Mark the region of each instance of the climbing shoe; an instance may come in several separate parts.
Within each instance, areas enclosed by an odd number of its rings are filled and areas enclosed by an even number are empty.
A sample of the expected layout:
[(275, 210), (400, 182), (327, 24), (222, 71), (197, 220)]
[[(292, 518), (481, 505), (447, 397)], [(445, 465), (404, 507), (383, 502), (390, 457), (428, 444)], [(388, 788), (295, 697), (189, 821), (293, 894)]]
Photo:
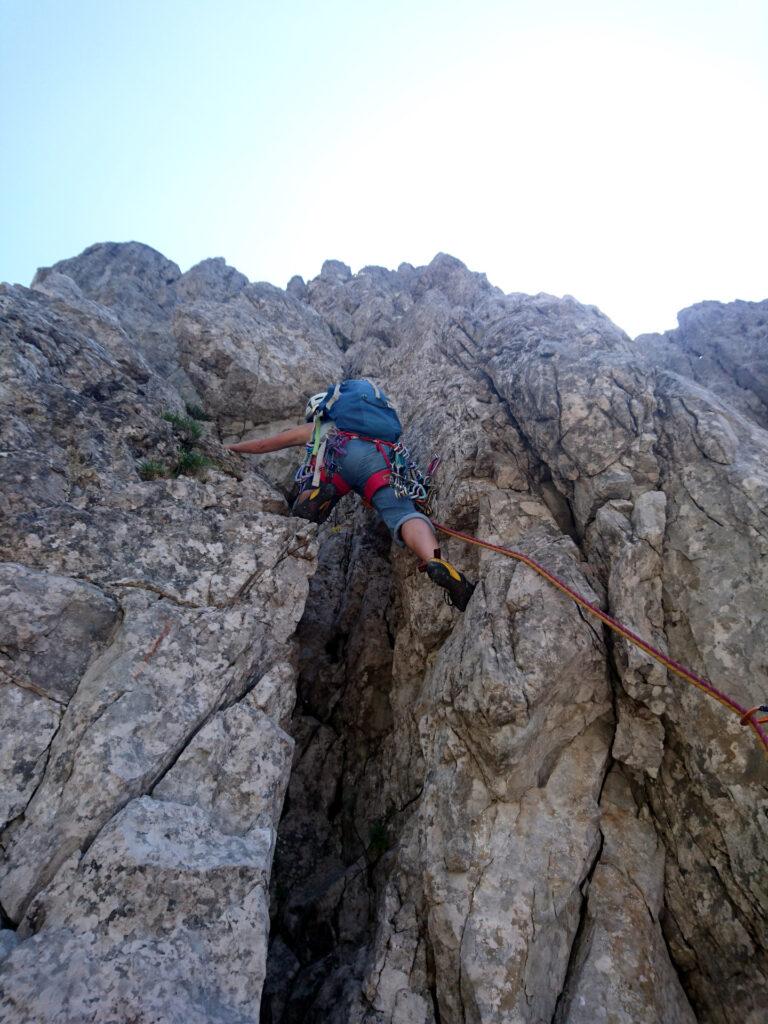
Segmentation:
[(447, 602), (463, 612), (466, 608), (475, 588), (476, 584), (471, 583), (465, 576), (450, 563), (440, 557), (434, 557), (426, 562), (425, 570), (431, 581), (445, 589)]
[(333, 483), (323, 481), (316, 487), (311, 487), (303, 491), (296, 497), (291, 509), (291, 514), (317, 524), (322, 524), (329, 516), (340, 496)]

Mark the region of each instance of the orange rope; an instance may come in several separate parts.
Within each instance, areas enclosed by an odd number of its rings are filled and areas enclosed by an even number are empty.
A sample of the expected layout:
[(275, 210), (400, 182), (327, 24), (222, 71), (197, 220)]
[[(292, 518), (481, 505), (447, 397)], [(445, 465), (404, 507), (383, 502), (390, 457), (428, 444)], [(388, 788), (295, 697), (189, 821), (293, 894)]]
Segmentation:
[(457, 538), (467, 543), (485, 548), (521, 562), (532, 569), (585, 610), (602, 621), (607, 626), (654, 659), (675, 675), (698, 688), (739, 717), (740, 723), (751, 727), (763, 749), (768, 758), (768, 736), (761, 725), (768, 723), (768, 718), (755, 719), (755, 714), (764, 709), (760, 706), (747, 709), (707, 680), (654, 647), (620, 622), (594, 605), (554, 574), (529, 557), (519, 552), (486, 542), (433, 521), (435, 528), (443, 533)]

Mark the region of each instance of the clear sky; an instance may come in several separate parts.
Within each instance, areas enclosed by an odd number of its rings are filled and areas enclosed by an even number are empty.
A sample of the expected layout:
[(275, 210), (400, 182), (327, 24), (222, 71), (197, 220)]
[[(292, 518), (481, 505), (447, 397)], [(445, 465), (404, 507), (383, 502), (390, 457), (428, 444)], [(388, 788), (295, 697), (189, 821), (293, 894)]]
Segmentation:
[(96, 241), (143, 240), (186, 269), (205, 257), (222, 256), (250, 277), (284, 286), (291, 275), (315, 276), (326, 258), (342, 259), (356, 270), (367, 264), (427, 263), (439, 250), (456, 256), (506, 291), (566, 293), (599, 306), (631, 334), (674, 327), (676, 310), (702, 299), (768, 298), (768, 0), (377, 0), (30, 0), (0, 0), (0, 279), (28, 284), (36, 268), (75, 254)]

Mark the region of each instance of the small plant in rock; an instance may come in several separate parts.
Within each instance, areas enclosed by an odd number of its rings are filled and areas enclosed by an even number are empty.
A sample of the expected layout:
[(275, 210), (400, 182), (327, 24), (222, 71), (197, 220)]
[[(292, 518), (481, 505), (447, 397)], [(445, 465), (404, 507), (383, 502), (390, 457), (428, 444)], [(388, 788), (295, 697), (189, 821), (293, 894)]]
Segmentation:
[(175, 432), (187, 435), (190, 440), (195, 441), (200, 439), (203, 433), (203, 429), (200, 423), (189, 417), (185, 417), (173, 412), (164, 412), (162, 418), (171, 424)]
[[(206, 468), (221, 468), (220, 464), (206, 456), (202, 451), (195, 450), (199, 447), (205, 448), (211, 446), (209, 440), (203, 436), (204, 432), (201, 423), (190, 416), (186, 417), (174, 412), (167, 411), (161, 416), (164, 420), (170, 423), (177, 438), (180, 450), (175, 462), (172, 467), (171, 474), (176, 477), (183, 475), (194, 476)], [(192, 406), (187, 406), (187, 411), (205, 415), (199, 408)]]
[(169, 474), (168, 468), (162, 463), (156, 460), (149, 459), (141, 462), (138, 468), (139, 475), (142, 480), (151, 480), (168, 476)]
[(183, 448), (174, 469), (175, 476), (184, 475), (195, 475), (202, 470), (206, 468), (212, 467), (216, 464), (204, 455), (188, 448)]
[(376, 821), (370, 826), (368, 835), (369, 841), (368, 852), (372, 857), (377, 858), (383, 855), (388, 849), (390, 845), (390, 841), (386, 825), (380, 821)]
[(199, 406), (194, 404), (186, 403), (186, 411), (189, 417), (194, 420), (207, 422), (213, 419)]

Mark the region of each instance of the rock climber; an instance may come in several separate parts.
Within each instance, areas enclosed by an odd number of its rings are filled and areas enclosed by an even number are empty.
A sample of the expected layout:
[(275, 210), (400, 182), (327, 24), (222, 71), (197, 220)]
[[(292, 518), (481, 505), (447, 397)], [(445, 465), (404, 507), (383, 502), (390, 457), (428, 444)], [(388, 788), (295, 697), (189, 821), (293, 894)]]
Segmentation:
[(475, 587), (459, 570), (441, 556), (433, 526), (427, 515), (417, 509), (412, 495), (422, 489), (423, 480), (404, 447), (398, 443), (402, 429), (398, 416), (386, 395), (371, 381), (347, 379), (312, 396), (305, 407), (305, 423), (269, 437), (228, 445), (228, 451), (244, 454), (264, 454), (295, 446), (307, 446), (305, 462), (296, 474), (300, 492), (292, 507), (293, 514), (319, 523), (325, 520), (338, 500), (350, 490), (354, 490), (370, 503), (390, 530), (395, 542), (412, 550), (420, 559), (420, 571), (425, 571), (431, 581), (445, 590), (449, 603), (464, 612)]

